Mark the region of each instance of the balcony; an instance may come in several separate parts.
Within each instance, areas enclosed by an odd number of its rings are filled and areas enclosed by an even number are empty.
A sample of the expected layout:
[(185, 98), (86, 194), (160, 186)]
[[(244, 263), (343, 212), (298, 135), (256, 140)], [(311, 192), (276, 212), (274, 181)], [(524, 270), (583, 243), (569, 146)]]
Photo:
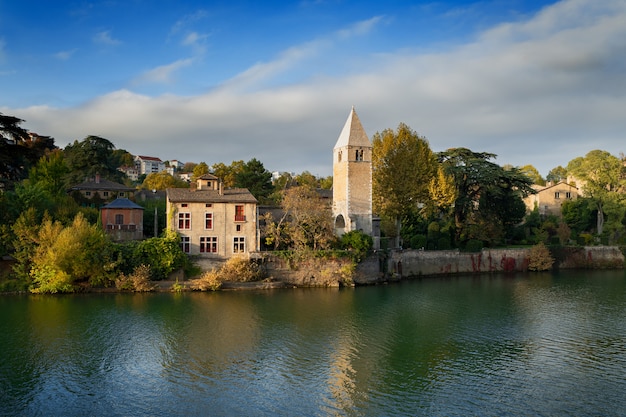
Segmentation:
[(235, 222), (245, 222), (246, 220), (246, 216), (242, 214), (235, 214)]

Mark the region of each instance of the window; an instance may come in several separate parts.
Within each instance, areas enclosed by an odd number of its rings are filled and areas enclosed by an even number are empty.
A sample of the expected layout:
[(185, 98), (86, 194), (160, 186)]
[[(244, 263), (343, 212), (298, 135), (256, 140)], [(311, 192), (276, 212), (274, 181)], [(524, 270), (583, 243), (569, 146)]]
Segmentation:
[(90, 191), (86, 191), (85, 194), (85, 196), (89, 197), (90, 195), (91, 197), (91, 192)]
[(205, 206), (207, 208), (211, 208), (212, 206), (212, 204), (210, 203), (206, 203)]
[(555, 197), (553, 198), (557, 199), (560, 199), (560, 194), (559, 192), (555, 192)]
[(236, 226), (236, 231), (239, 232), (241, 231), (241, 226), (242, 225), (238, 224)]
[(107, 191), (103, 191), (103, 195), (104, 197), (108, 197), (109, 196), (109, 192)]
[(124, 197), (125, 196), (125, 192), (120, 192), (119, 195), (119, 197)]
[(236, 205), (235, 208), (235, 221), (237, 222), (241, 222), (245, 221), (244, 208), (244, 206), (242, 205)]
[(363, 161), (363, 150), (356, 150), (356, 154), (355, 157), (356, 161)]
[(340, 150), (338, 153), (338, 162), (341, 162), (342, 160), (342, 153)]
[(184, 253), (190, 253), (190, 238), (186, 236), (181, 236), (181, 248)]
[(234, 237), (234, 240), (233, 253), (238, 253), (245, 252), (245, 237)]
[(570, 199), (572, 198), (571, 193), (572, 192), (566, 192), (566, 199)]
[(124, 224), (124, 218), (123, 214), (116, 214), (115, 217), (115, 224), (118, 225)]
[(205, 213), (205, 229), (210, 230), (214, 229), (213, 228), (213, 214), (211, 213)]
[(178, 213), (178, 229), (191, 229), (190, 213), (186, 212), (182, 212), (184, 213)]
[(189, 206), (188, 205), (187, 203), (183, 203), (182, 202), (181, 207), (185, 208)]
[(217, 237), (200, 237), (200, 252), (203, 253), (217, 253)]

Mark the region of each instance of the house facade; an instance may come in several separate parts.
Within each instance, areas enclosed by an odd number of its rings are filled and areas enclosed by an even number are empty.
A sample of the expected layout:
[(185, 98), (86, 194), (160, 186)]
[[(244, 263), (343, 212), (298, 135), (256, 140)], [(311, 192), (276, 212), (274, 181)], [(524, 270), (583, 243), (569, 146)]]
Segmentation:
[(115, 241), (120, 241), (141, 240), (143, 237), (143, 218), (144, 208), (134, 203), (126, 198), (118, 198), (100, 209), (102, 225), (106, 233)]
[(136, 169), (137, 169), (140, 175), (148, 175), (152, 173), (157, 173), (165, 170), (165, 163), (160, 158), (147, 156), (138, 156), (140, 155), (134, 157)]
[(182, 248), (185, 253), (202, 257), (224, 259), (237, 255), (248, 255), (259, 250), (257, 202), (256, 198), (246, 189), (234, 188), (225, 190), (220, 179), (210, 174), (206, 174), (198, 178), (191, 188), (170, 188), (166, 190), (167, 222), (167, 228), (178, 233), (181, 237)]
[(543, 216), (553, 215), (561, 217), (561, 205), (566, 201), (576, 200), (579, 196), (578, 188), (565, 182), (560, 182), (555, 184), (549, 184), (546, 186), (532, 186), (538, 193), (527, 196), (524, 201), (528, 211), (533, 211), (536, 206), (539, 211), (539, 214)]

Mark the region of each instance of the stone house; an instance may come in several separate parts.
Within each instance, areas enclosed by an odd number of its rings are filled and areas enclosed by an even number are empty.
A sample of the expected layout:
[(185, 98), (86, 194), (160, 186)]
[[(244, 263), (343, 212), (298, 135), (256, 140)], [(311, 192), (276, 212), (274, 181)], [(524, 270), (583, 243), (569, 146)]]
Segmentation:
[(141, 240), (143, 237), (143, 218), (144, 208), (134, 203), (126, 198), (117, 198), (112, 202), (102, 207), (100, 210), (102, 225), (106, 233), (115, 241)]
[(532, 194), (524, 198), (524, 202), (529, 212), (534, 210), (535, 206), (538, 208), (540, 215), (544, 216), (551, 215), (561, 216), (561, 210), (562, 204), (566, 201), (576, 200), (580, 194), (577, 187), (565, 182), (561, 182), (554, 184), (549, 183), (545, 186), (534, 185), (533, 187), (538, 193)]
[(248, 255), (259, 250), (258, 244), (259, 238), (257, 206), (257, 200), (248, 190), (239, 188), (225, 189), (220, 179), (210, 174), (205, 174), (197, 179), (196, 184), (191, 184), (192, 188), (167, 188), (166, 194), (167, 228), (176, 232), (181, 236), (181, 243), (183, 251), (190, 255), (197, 255), (204, 258), (226, 259), (239, 254)]

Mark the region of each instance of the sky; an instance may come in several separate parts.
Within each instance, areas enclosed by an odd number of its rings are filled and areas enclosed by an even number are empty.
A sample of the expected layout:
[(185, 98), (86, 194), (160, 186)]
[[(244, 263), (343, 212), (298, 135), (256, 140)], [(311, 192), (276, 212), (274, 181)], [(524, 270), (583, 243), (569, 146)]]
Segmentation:
[(403, 123), (427, 139), (434, 153), (456, 147), (497, 154), (498, 165), (535, 166), (544, 177), (554, 168), (597, 148), (619, 157), (626, 147), (626, 0), (355, 1), (349, 0), (255, 1), (229, 0), (225, 1), (155, 0), (62, 1), (0, 0), (0, 113), (23, 119), (22, 127), (39, 134), (54, 137), (59, 148), (94, 134), (133, 154), (207, 164), (257, 158), (270, 171), (309, 172), (319, 176), (332, 175), (332, 150), (353, 105), (369, 137)]

